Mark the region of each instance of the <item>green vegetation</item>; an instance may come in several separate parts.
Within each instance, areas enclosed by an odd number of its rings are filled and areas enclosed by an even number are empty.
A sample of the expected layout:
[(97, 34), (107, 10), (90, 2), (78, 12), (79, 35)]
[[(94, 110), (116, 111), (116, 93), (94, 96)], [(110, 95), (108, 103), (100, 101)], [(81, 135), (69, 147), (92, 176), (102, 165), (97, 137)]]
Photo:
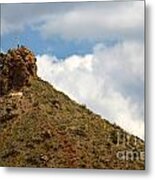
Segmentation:
[[(111, 124), (106, 120), (100, 118), (100, 116), (96, 115), (84, 106), (80, 105), (75, 102), (70, 100), (67, 96), (62, 93), (55, 90), (52, 86), (38, 78), (31, 81), (31, 87), (22, 87), (23, 97), (13, 97), (11, 98), (6, 95), (0, 98), (0, 166), (43, 167), (58, 167), (65, 168), (69, 167), (74, 168), (101, 168), (108, 169), (106, 168), (119, 169), (144, 169), (144, 161), (139, 159), (132, 161), (120, 160), (116, 158), (117, 151), (137, 149), (137, 151), (144, 151), (144, 142), (138, 138), (130, 135), (117, 126)], [(121, 132), (123, 135), (127, 135), (131, 136), (129, 144), (121, 142), (118, 146), (117, 142), (117, 132)], [(137, 143), (133, 144), (133, 138), (136, 138)]]

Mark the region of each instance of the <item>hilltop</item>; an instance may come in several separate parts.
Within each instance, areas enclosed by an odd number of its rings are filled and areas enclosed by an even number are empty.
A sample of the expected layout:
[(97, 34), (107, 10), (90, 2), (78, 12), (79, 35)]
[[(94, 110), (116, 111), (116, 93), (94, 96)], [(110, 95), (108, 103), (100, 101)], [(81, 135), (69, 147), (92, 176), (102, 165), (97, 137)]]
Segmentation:
[(145, 169), (144, 160), (144, 141), (137, 137), (128, 133), (115, 124), (111, 124), (108, 120), (101, 118), (101, 116), (94, 113), (85, 106), (79, 104), (72, 100), (62, 92), (58, 91), (50, 84), (40, 79), (37, 75), (36, 57), (32, 51), (23, 46), (17, 48), (8, 50), (7, 54), (1, 53), (0, 56), (0, 166), (17, 167), (40, 167), (63, 168), (86, 168), (109, 169)]

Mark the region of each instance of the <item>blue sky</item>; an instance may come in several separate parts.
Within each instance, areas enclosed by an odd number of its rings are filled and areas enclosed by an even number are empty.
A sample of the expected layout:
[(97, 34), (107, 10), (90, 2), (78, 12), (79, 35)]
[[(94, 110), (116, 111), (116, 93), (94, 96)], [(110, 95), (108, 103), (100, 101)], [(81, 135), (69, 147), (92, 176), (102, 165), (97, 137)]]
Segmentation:
[[(1, 47), (5, 52), (8, 48), (16, 46), (17, 42), (26, 45), (32, 49), (38, 54), (46, 53), (51, 54), (55, 54), (57, 57), (62, 58), (69, 56), (73, 54), (81, 54), (92, 53), (94, 45), (98, 43), (103, 43), (108, 46), (112, 46), (117, 42), (121, 41), (126, 38), (135, 38), (143, 42), (143, 29), (138, 27), (133, 28), (132, 25), (126, 31), (126, 24), (131, 22), (126, 21), (131, 12), (128, 13), (126, 18), (124, 18), (125, 26), (119, 29), (115, 32), (114, 30), (109, 33), (113, 27), (107, 28), (104, 33), (104, 23), (103, 26), (98, 25), (99, 23), (103, 23), (102, 20), (102, 16), (106, 14), (108, 9), (109, 13), (116, 13), (120, 13), (120, 19), (122, 14), (118, 11), (123, 9), (123, 11), (127, 9), (127, 6), (131, 6), (129, 2), (97, 2), (99, 3), (92, 2), (88, 3), (82, 2), (84, 3), (57, 3), (19, 4), (5, 4), (1, 5), (2, 12), (1, 13), (2, 20), (1, 27), (2, 34), (1, 41)], [(63, 20), (63, 16), (68, 16), (69, 12), (74, 18), (74, 12), (75, 10), (75, 15), (83, 9), (86, 9), (86, 12), (81, 15), (78, 19), (79, 23), (73, 23), (74, 19), (71, 19), (70, 22), (65, 22), (67, 18)], [(90, 36), (87, 32), (87, 17), (83, 23), (85, 26), (82, 30), (80, 23), (84, 15), (89, 17), (88, 21), (89, 23), (88, 27), (90, 32)], [(67, 25), (71, 27), (66, 34), (66, 36), (61, 32), (59, 32), (61, 28), (64, 28), (64, 32), (67, 31)], [(53, 19), (56, 21), (60, 21), (59, 25), (55, 29), (56, 23), (52, 23)], [(100, 18), (97, 27), (94, 27), (95, 23), (95, 17), (96, 19)], [(71, 38), (67, 37), (69, 33), (71, 33)], [(117, 22), (121, 23), (118, 16)], [(75, 29), (71, 24), (75, 24)], [(50, 33), (54, 26), (54, 31)], [(112, 16), (112, 21), (116, 21), (115, 20)], [(91, 18), (94, 18), (94, 19), (91, 23)], [(44, 28), (47, 25), (48, 30)], [(101, 11), (101, 13), (97, 13), (97, 11)], [(81, 32), (78, 35), (77, 31)], [(89, 16), (91, 12), (92, 17)], [(88, 15), (86, 13), (88, 10)], [(99, 32), (96, 30), (99, 29)], [(58, 19), (62, 17), (62, 19)], [(76, 22), (76, 16), (75, 19)]]
[(26, 46), (33, 50), (36, 54), (43, 54), (45, 53), (53, 55), (51, 54), (53, 54), (59, 58), (64, 58), (69, 56), (73, 54), (82, 55), (89, 53), (92, 53), (94, 45), (97, 43), (105, 42), (103, 43), (107, 45), (105, 46), (113, 46), (119, 40), (115, 39), (108, 40), (102, 41), (97, 40), (99, 41), (92, 42), (88, 40), (83, 40), (79, 42), (73, 41), (73, 40), (68, 42), (68, 41), (61, 39), (63, 38), (58, 37), (54, 37), (49, 40), (45, 40), (41, 37), (39, 32), (37, 31), (32, 30), (28, 28), (23, 31), (24, 32), (12, 33), (5, 35), (1, 38), (1, 42), (3, 51), (7, 51), (10, 47), (16, 47), (18, 43)]
[(73, 54), (81, 54), (90, 53), (92, 52), (93, 44), (88, 42), (81, 42), (77, 43), (74, 41), (70, 42), (60, 39), (62, 38), (57, 37), (53, 37), (53, 38), (49, 40), (45, 40), (42, 38), (41, 37), (39, 32), (37, 31), (32, 30), (28, 28), (29, 29), (24, 30), (24, 31), (17, 34), (15, 33), (11, 33), (8, 35), (4, 35), (4, 37), (2, 37), (2, 48), (5, 52), (6, 51), (11, 47), (16, 47), (19, 41), (19, 44), (22, 44), (30, 48), (37, 54), (45, 54), (43, 53), (49, 54), (53, 54), (59, 58), (63, 58), (69, 56)]
[[(43, 53), (54, 55), (59, 58), (64, 58), (69, 56), (73, 54), (82, 55), (93, 52), (93, 48), (95, 44), (103, 42), (98, 40), (96, 41), (83, 40), (79, 42), (73, 41), (68, 41), (64, 40), (58, 36), (57, 37), (53, 37), (50, 39), (48, 40), (47, 38), (46, 40), (41, 37), (39, 32), (35, 30), (31, 29), (30, 29), (27, 27), (24, 31), (16, 33), (10, 33), (3, 36), (2, 35), (1, 42), (1, 49), (2, 47), (3, 51), (7, 51), (10, 47), (16, 47), (18, 43), (26, 46), (33, 50), (36, 54), (45, 54)], [(115, 39), (108, 39), (104, 41), (104, 44), (106, 44), (106, 46), (112, 46), (119, 40)]]
[(9, 48), (16, 47), (18, 42), (32, 49), (36, 55), (38, 60), (38, 75), (52, 84), (58, 89), (64, 92), (74, 99), (78, 102), (86, 105), (95, 112), (115, 123), (119, 125), (128, 131), (144, 139), (144, 1), (112, 1), (108, 2), (92, 2), (70, 3), (42, 3), (20, 4), (5, 4), (1, 5), (1, 50), (6, 52)]

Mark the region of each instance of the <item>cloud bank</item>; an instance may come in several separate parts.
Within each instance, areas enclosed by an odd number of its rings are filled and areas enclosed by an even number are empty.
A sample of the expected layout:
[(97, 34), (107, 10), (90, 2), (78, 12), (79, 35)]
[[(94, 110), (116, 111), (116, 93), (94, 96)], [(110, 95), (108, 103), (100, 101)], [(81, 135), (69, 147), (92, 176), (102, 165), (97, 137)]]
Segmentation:
[[(11, 32), (19, 32), (23, 31), (26, 27), (34, 30), (39, 31), (42, 36), (47, 39), (50, 39), (56, 36), (60, 37), (66, 40), (76, 40), (78, 41), (87, 39), (91, 41), (94, 40), (103, 40), (109, 38), (118, 38), (122, 39), (126, 38), (131, 39), (139, 39), (143, 38), (144, 16), (144, 1), (125, 1), (127, 2), (119, 1), (113, 2), (93, 2), (85, 3), (87, 2), (75, 3), (56, 3), (34, 4), (6, 4), (2, 5), (2, 13), (1, 31), (2, 35), (7, 34)], [(18, 9), (18, 11), (15, 10)]]
[(54, 56), (50, 56), (46, 54), (37, 57), (38, 61), (38, 75), (51, 83), (58, 89), (66, 93), (73, 99), (80, 103), (85, 104), (92, 110), (97, 113), (102, 115), (102, 117), (107, 119), (114, 123), (114, 122), (122, 127), (129, 132), (142, 138), (144, 138), (144, 96), (144, 49), (143, 45), (134, 41), (125, 41), (109, 48), (101, 44), (96, 45), (92, 54), (87, 54), (84, 56), (75, 55), (68, 57), (64, 59), (58, 59)]

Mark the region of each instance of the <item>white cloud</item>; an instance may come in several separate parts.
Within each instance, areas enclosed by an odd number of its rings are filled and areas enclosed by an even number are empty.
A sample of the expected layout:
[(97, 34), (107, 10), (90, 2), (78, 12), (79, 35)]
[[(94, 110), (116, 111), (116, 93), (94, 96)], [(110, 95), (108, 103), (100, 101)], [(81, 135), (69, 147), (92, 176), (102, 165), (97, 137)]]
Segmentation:
[(84, 56), (80, 56), (74, 55), (65, 59), (60, 60), (53, 56), (46, 55), (38, 56), (38, 75), (44, 79), (50, 82), (58, 89), (64, 92), (77, 101), (86, 105), (95, 112), (101, 114), (102, 116), (119, 125), (128, 131), (144, 139), (144, 122), (143, 95), (144, 81), (143, 77), (144, 71), (144, 58), (143, 60), (144, 47), (139, 43), (125, 41), (127, 42), (119, 43), (112, 47), (106, 47), (102, 44), (95, 46), (93, 54), (88, 54)]
[(96, 39), (106, 39), (108, 35), (108, 37), (115, 38), (119, 36), (121, 38), (133, 38), (138, 37), (138, 34), (143, 35), (144, 20), (144, 16), (143, 1), (136, 2), (128, 2), (124, 3), (120, 2), (119, 4), (120, 6), (117, 5), (118, 2), (115, 2), (116, 6), (113, 6), (114, 4), (103, 3), (103, 7), (102, 5), (83, 7), (74, 8), (60, 15), (55, 16), (55, 15), (52, 16), (50, 15), (39, 28), (45, 38), (50, 38), (54, 36), (54, 35), (58, 35), (65, 39), (72, 40), (77, 39), (75, 40), (87, 39), (91, 40)]
[(143, 37), (144, 17), (144, 1), (129, 1), (123, 2), (100, 2), (78, 3), (58, 3), (32, 4), (26, 4), (2, 5), (2, 34), (17, 31), (21, 31), (29, 26), (29, 27), (39, 31), (45, 38), (49, 39), (56, 35), (64, 39), (71, 40), (76, 40), (87, 39), (92, 40), (110, 38), (126, 38), (130, 39)]

